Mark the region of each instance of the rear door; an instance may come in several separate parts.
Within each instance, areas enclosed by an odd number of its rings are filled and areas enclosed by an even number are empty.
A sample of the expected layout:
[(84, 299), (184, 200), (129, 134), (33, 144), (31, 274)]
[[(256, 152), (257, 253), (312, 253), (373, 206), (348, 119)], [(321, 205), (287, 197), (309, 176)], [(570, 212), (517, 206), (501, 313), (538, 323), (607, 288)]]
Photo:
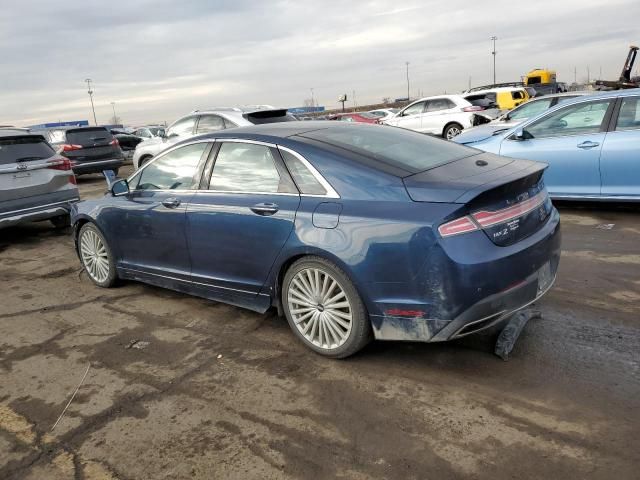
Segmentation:
[(64, 147), (64, 155), (73, 161), (79, 164), (96, 161), (117, 159), (122, 158), (122, 153), (117, 141), (109, 131), (102, 127), (74, 129), (67, 130), (66, 135), (66, 146)]
[(71, 197), (77, 197), (77, 190), (74, 183), (75, 178), (70, 170), (62, 171), (60, 161), (55, 160), (56, 155), (53, 149), (41, 135), (17, 135), (0, 137), (0, 214), (21, 209), (67, 200)]
[(457, 110), (455, 113), (460, 113), (460, 109), (456, 107), (454, 102), (446, 98), (441, 98), (437, 99), (433, 99), (426, 102), (425, 111), (422, 116), (422, 121), (421, 132), (430, 133), (438, 135), (442, 135), (445, 124), (449, 121), (448, 115)]
[(193, 281), (206, 285), (216, 298), (251, 308), (256, 308), (259, 292), (267, 277), (276, 258), (292, 231), (300, 197), (275, 147), (262, 144), (230, 141), (219, 143), (210, 179), (205, 178), (200, 190), (194, 196), (187, 210), (187, 226)]
[(551, 195), (559, 197), (588, 196), (599, 197), (601, 189), (600, 166), (600, 155), (606, 134), (605, 128), (613, 106), (612, 100), (593, 100), (567, 106), (558, 110), (550, 112), (538, 119), (524, 124), (523, 129), (526, 139), (518, 140), (512, 135), (502, 141), (500, 155), (546, 162), (550, 165), (544, 176), (547, 188)]
[(638, 154), (640, 150), (640, 96), (631, 96), (620, 99), (620, 107), (612, 131), (608, 132), (605, 138), (601, 156), (600, 165), (602, 180), (602, 196), (640, 196), (640, 158)]

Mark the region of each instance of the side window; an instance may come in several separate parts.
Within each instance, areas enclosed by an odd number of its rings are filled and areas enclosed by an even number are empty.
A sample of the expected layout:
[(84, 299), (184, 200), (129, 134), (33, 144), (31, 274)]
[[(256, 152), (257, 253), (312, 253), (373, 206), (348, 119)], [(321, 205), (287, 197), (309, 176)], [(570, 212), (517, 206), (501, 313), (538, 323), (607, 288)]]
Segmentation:
[(640, 97), (630, 97), (626, 98), (623, 98), (622, 103), (618, 117), (616, 126), (616, 130), (640, 129)]
[(326, 195), (327, 191), (308, 168), (303, 163), (303, 162), (294, 155), (284, 150), (279, 150), (288, 169), (298, 188), (302, 194), (317, 195)]
[(237, 127), (238, 125), (231, 121), (225, 118), (224, 117), (224, 122), (226, 130), (227, 129)]
[(167, 131), (167, 136), (182, 135), (189, 135), (192, 133), (195, 122), (196, 117), (189, 117), (178, 121), (171, 126)]
[(144, 138), (148, 138), (151, 137), (151, 136), (148, 131), (149, 130), (144, 129), (140, 129), (135, 132), (134, 131), (134, 135)]
[(553, 99), (543, 99), (526, 103), (518, 108), (511, 111), (508, 115), (510, 119), (523, 119), (530, 118), (550, 108), (551, 103)]
[(526, 127), (526, 131), (535, 138), (540, 138), (595, 133), (599, 132), (610, 101), (606, 100), (581, 103), (576, 105), (571, 105), (547, 115)]
[(425, 105), (425, 102), (420, 102), (406, 108), (402, 113), (402, 116), (417, 114), (422, 113), (424, 109)]
[(224, 120), (220, 116), (214, 115), (204, 115), (200, 117), (197, 128), (196, 133), (204, 133), (222, 130), (225, 129), (225, 125)]
[(426, 111), (429, 112), (439, 111), (449, 109), (456, 105), (450, 106), (454, 103), (449, 100), (443, 98), (441, 99), (436, 99), (426, 102), (426, 107), (427, 105)]
[(342, 116), (338, 119), (341, 121), (349, 122), (353, 122), (355, 120), (350, 116)]
[(243, 143), (224, 142), (221, 146), (216, 158), (209, 186), (210, 190), (234, 192), (261, 193), (297, 193), (290, 179), (280, 174), (270, 148), (262, 145)]
[(511, 92), (512, 98), (512, 99), (517, 100), (521, 100), (525, 98), (524, 95), (523, 91), (518, 90)]
[(208, 145), (207, 143), (203, 142), (181, 147), (171, 151), (159, 157), (143, 169), (138, 177), (137, 190), (151, 190), (196, 189), (199, 182), (199, 167), (202, 156)]

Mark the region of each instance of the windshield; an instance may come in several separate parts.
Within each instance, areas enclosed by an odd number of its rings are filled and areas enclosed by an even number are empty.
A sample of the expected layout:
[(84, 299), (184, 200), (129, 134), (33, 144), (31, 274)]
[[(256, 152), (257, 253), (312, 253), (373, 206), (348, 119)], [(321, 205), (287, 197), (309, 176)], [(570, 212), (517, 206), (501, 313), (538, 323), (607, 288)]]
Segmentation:
[(154, 127), (150, 127), (149, 130), (153, 136), (164, 136), (165, 134), (165, 130), (164, 128)]
[(441, 164), (477, 154), (477, 152), (466, 147), (405, 129), (385, 126), (361, 125), (353, 125), (338, 127), (333, 127), (304, 133), (301, 136), (316, 140), (373, 158), (388, 165), (402, 169), (412, 174), (420, 172)]
[(21, 161), (26, 161), (39, 160), (51, 157), (56, 153), (53, 150), (42, 137), (36, 136), (23, 136), (25, 137), (0, 138), (0, 165), (4, 165)]

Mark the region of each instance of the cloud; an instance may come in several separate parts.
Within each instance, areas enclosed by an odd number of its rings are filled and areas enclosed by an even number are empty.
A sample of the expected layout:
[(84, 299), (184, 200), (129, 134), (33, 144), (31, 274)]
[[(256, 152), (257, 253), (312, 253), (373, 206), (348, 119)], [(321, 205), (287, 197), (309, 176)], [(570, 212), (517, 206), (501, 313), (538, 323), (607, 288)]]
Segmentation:
[(338, 94), (355, 92), (358, 103), (379, 101), (383, 97), (398, 97), (406, 94), (405, 62), (409, 60), (412, 95), (461, 91), (468, 83), (481, 84), (491, 81), (491, 35), (498, 35), (497, 75), (499, 81), (513, 81), (538, 66), (556, 68), (560, 80), (572, 82), (576, 67), (578, 79), (585, 77), (588, 65), (594, 78), (601, 67), (606, 78), (617, 78), (630, 43), (638, 42), (635, 20), (640, 13), (640, 3), (634, 0), (617, 0), (604, 4), (599, 0), (523, 3), (501, 0), (482, 5), (468, 0), (445, 4), (440, 1), (394, 1), (368, 0), (355, 2), (298, 0), (263, 1), (143, 0), (122, 3), (70, 0), (62, 2), (24, 0), (4, 9), (0, 21), (0, 122), (22, 125), (62, 119), (92, 119), (84, 78), (93, 78), (97, 119), (106, 123), (112, 114), (110, 102), (115, 101), (118, 114), (129, 124), (172, 120), (191, 110), (213, 105), (258, 104), (300, 106), (313, 88), (315, 98), (328, 107), (336, 107)]

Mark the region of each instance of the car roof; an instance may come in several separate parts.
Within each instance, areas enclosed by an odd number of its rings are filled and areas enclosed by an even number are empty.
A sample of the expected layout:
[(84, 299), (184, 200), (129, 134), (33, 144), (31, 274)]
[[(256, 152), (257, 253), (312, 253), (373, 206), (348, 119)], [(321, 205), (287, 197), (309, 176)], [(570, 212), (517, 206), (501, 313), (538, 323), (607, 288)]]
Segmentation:
[(481, 90), (477, 90), (463, 94), (465, 96), (469, 96), (477, 94), (492, 93), (507, 92), (520, 91), (525, 89), (525, 86), (521, 86), (517, 87), (501, 87), (489, 88)]
[(8, 137), (19, 136), (17, 135), (23, 136), (34, 135), (41, 136), (40, 134), (32, 132), (28, 129), (22, 128), (6, 128), (2, 127), (4, 128), (0, 128), (0, 137)]

